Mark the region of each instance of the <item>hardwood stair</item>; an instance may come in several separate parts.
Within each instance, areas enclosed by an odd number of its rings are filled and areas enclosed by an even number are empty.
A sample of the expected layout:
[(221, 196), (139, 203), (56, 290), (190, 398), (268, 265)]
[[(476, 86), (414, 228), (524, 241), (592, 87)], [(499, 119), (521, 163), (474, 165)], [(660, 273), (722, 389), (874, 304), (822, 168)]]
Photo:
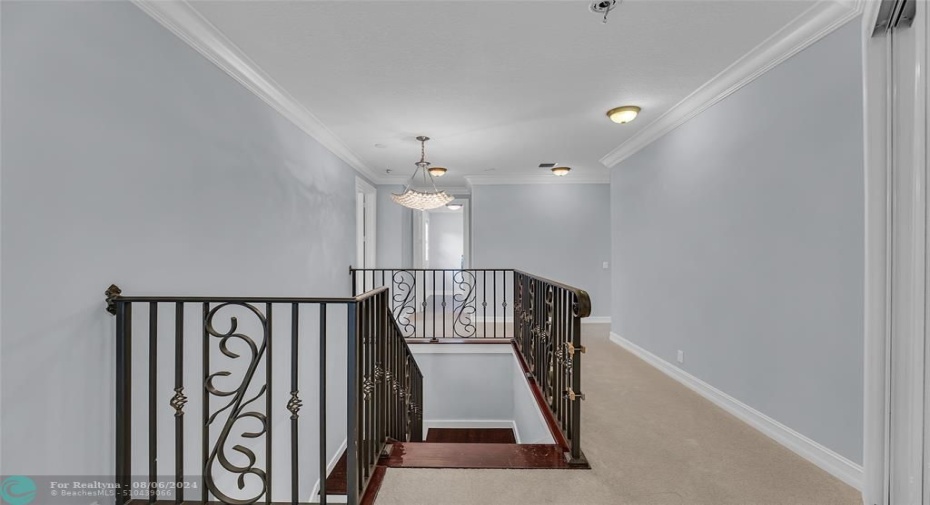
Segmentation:
[(574, 468), (566, 462), (561, 446), (550, 444), (473, 443), (452, 443), (409, 442), (394, 444), (390, 455), (380, 459), (379, 465), (391, 468), (458, 468), (481, 469), (564, 469)]
[[(362, 501), (362, 505), (370, 505), (374, 503), (387, 468), (449, 468), (472, 469), (565, 469), (588, 468), (568, 464), (563, 447), (556, 444), (517, 444), (511, 428), (430, 428), (425, 442), (391, 442), (388, 447), (389, 454), (380, 458)], [(347, 491), (347, 455), (344, 451), (326, 480), (327, 495), (345, 495)]]
[(427, 435), (426, 443), (499, 443), (516, 444), (516, 439), (512, 428), (487, 428), (483, 429), (463, 428), (429, 428)]

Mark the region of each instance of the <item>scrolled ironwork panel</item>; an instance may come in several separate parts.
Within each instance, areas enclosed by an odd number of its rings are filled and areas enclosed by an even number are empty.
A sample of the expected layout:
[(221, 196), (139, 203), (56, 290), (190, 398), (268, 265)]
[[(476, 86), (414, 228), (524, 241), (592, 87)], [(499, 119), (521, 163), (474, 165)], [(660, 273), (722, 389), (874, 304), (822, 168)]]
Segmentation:
[(413, 337), (416, 333), (416, 322), (415, 318), (416, 310), (416, 277), (415, 273), (407, 270), (398, 270), (393, 272), (391, 277), (392, 283), (391, 289), (392, 303), (392, 313), (404, 337)]
[[(251, 439), (266, 437), (268, 433), (267, 414), (248, 407), (266, 394), (267, 384), (261, 384), (258, 392), (247, 399), (250, 388), (258, 387), (256, 381), (260, 378), (256, 372), (265, 355), (269, 337), (269, 323), (264, 314), (251, 304), (242, 302), (221, 303), (207, 313), (203, 324), (209, 337), (218, 339), (219, 352), (234, 361), (244, 357), (230, 349), (230, 343), (234, 341), (244, 344), (249, 353), (244, 358), (246, 362), (245, 371), (234, 389), (222, 389), (213, 382), (220, 377), (232, 377), (232, 371), (224, 370), (209, 373), (204, 383), (205, 395), (229, 399), (225, 405), (211, 413), (207, 421), (206, 432), (224, 412), (225, 416), (218, 436), (212, 447), (204, 464), (204, 484), (214, 496), (224, 503), (232, 505), (246, 505), (254, 503), (270, 492), (268, 476), (264, 468), (258, 467), (258, 457), (253, 450), (240, 444), (235, 445), (230, 449), (240, 456), (233, 458), (227, 452), (227, 443), (238, 423), (249, 419), (258, 421), (260, 429), (249, 431), (244, 427), (235, 436)], [(237, 332), (239, 324), (236, 316), (230, 316), (230, 327), (225, 333), (217, 330), (213, 322), (218, 313), (231, 306), (243, 307), (257, 318), (262, 328), (261, 340), (257, 342), (247, 335)], [(256, 477), (260, 486), (250, 497), (238, 498), (232, 496), (218, 486), (214, 473), (217, 462), (223, 470), (235, 476), (239, 491), (246, 489), (246, 477), (251, 476)], [(238, 463), (243, 457), (246, 463)]]
[(475, 319), (477, 311), (475, 290), (477, 279), (473, 272), (466, 270), (460, 270), (454, 272), (452, 276), (453, 283), (456, 290), (453, 296), (454, 315), (453, 322), (453, 336), (460, 338), (466, 338), (475, 337), (477, 330), (475, 323)]

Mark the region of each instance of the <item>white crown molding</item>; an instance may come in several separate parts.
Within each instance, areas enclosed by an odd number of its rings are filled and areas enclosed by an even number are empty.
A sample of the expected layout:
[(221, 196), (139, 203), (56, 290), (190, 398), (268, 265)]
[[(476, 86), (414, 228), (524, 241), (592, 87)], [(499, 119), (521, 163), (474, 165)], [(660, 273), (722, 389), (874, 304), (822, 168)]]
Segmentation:
[(790, 23), (764, 41), (631, 137), (622, 144), (600, 159), (601, 163), (611, 169), (632, 155), (738, 90), (774, 67), (858, 16), (864, 10), (864, 0), (820, 0)]
[(508, 174), (494, 175), (466, 175), (465, 178), (469, 186), (486, 185), (512, 185), (535, 184), (609, 184), (610, 180), (609, 176), (609, 172), (606, 171), (602, 174), (588, 174), (584, 175), (576, 174), (572, 174), (562, 177), (545, 174), (523, 175), (512, 175)]
[(208, 59), (342, 160), (376, 184), (381, 184), (384, 179), (366, 165), (311, 112), (301, 104), (185, 0), (131, 0), (135, 5)]
[(627, 350), (642, 360), (767, 436), (856, 489), (861, 491), (863, 478), (863, 467), (857, 464), (738, 400), (615, 333), (610, 331), (609, 340)]

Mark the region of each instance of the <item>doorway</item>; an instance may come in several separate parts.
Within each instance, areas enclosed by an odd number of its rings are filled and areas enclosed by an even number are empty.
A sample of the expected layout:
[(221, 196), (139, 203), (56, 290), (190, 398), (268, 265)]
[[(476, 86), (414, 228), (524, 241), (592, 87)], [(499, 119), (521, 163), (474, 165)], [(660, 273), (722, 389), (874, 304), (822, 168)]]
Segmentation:
[[(431, 210), (414, 212), (414, 267), (418, 269), (427, 269), (421, 275), (423, 291), (417, 295), (417, 306), (421, 317), (440, 317), (427, 312), (448, 312), (461, 305), (464, 299), (467, 284), (463, 282), (461, 270), (469, 268), (470, 242), (469, 198), (457, 198), (446, 206)], [(452, 323), (451, 315), (443, 320), (443, 332), (447, 320)]]
[(925, 72), (930, 64), (930, 10), (927, 2), (912, 0), (886, 0), (869, 4), (863, 19), (866, 126), (866, 250), (865, 421), (863, 497), (866, 505), (917, 504), (930, 505), (930, 391), (926, 379), (930, 364), (930, 348), (927, 344), (930, 277), (928, 266), (928, 173), (928, 100), (930, 85)]
[(469, 200), (465, 198), (457, 198), (445, 206), (432, 210), (414, 212), (414, 267), (421, 269), (440, 269), (459, 270), (469, 268), (470, 240)]

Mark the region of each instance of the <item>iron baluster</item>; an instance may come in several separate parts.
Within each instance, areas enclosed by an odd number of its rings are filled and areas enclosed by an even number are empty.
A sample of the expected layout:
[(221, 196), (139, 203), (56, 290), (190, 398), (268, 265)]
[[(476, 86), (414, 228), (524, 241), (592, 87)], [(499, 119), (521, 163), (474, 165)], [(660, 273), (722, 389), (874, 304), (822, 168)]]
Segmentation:
[(327, 303), (321, 303), (319, 307), (319, 390), (319, 411), (318, 415), (319, 423), (319, 455), (318, 462), (319, 466), (320, 498), (321, 505), (327, 505), (326, 475), (327, 467), (327, 442), (326, 438), (327, 434), (326, 424), (327, 404), (327, 365), (326, 361), (327, 349)]
[[(177, 302), (175, 308), (175, 395), (169, 404), (175, 409), (175, 483), (183, 482), (184, 476), (184, 460), (183, 456), (184, 440), (184, 432), (183, 409), (188, 400), (183, 393), (183, 377), (184, 325), (184, 306), (183, 302)], [(184, 500), (184, 486), (177, 486), (175, 493), (175, 502), (180, 505)]]
[(120, 491), (115, 502), (120, 505), (133, 498), (129, 492), (131, 484), (131, 455), (132, 437), (131, 428), (132, 355), (131, 351), (132, 337), (132, 308), (130, 303), (116, 301), (114, 310), (116, 317), (116, 414), (115, 422), (116, 432), (115, 476)]
[[(290, 399), (287, 404), (287, 409), (291, 412), (290, 421), (291, 473), (291, 501), (293, 505), (298, 504), (299, 490), (299, 472), (298, 468), (299, 438), (298, 427), (299, 411), (302, 405), (299, 398), (298, 373), (298, 343), (299, 321), (299, 306), (296, 302), (291, 307), (291, 349), (290, 372)], [(269, 369), (271, 362), (269, 361)]]
[[(206, 322), (211, 307), (209, 302), (204, 302), (202, 306), (202, 317), (201, 321), (202, 333), (202, 374), (203, 378), (202, 385), (202, 460), (201, 469), (206, 467), (209, 455), (210, 433), (210, 427), (208, 422), (210, 407), (210, 398), (206, 390), (206, 383), (209, 378), (210, 362), (209, 335), (208, 335)], [(209, 494), (205, 481), (201, 487), (201, 501), (205, 503), (208, 499)]]
[(347, 350), (349, 358), (347, 370), (347, 390), (348, 402), (347, 425), (347, 502), (354, 505), (359, 503), (359, 489), (358, 458), (359, 442), (358, 437), (359, 419), (358, 421), (360, 396), (357, 392), (360, 386), (358, 378), (359, 367), (358, 358), (358, 301), (349, 305), (347, 317), (348, 333)]
[(149, 403), (148, 407), (149, 437), (148, 455), (149, 459), (149, 503), (155, 503), (157, 495), (157, 420), (156, 416), (157, 402), (157, 365), (158, 305), (154, 302), (149, 302)]

